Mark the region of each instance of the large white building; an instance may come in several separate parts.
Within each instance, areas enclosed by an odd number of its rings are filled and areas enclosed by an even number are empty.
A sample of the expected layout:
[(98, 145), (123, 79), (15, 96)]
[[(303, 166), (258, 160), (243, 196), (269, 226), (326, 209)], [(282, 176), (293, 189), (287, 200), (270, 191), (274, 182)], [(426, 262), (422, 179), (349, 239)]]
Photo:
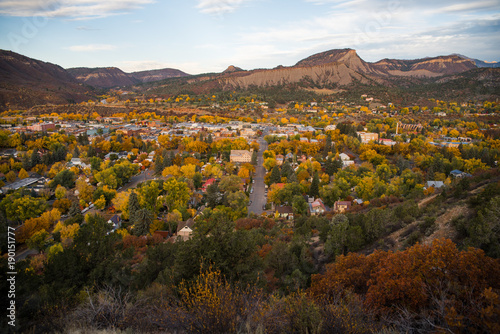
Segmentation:
[(246, 150), (231, 150), (230, 159), (231, 162), (242, 163), (246, 163), (246, 162), (250, 163), (251, 162), (252, 154), (250, 151)]

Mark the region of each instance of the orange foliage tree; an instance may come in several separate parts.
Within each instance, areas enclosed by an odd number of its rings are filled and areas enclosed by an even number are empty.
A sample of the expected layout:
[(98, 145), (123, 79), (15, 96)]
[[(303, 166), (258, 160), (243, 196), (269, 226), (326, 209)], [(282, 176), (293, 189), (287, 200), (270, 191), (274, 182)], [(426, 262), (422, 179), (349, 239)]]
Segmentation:
[(313, 276), (310, 294), (315, 298), (335, 298), (339, 291), (350, 291), (364, 298), (364, 304), (370, 309), (381, 316), (393, 316), (404, 310), (412, 314), (426, 314), (432, 323), (439, 323), (454, 331), (481, 330), (499, 325), (500, 321), (492, 322), (490, 315), (498, 311), (499, 303), (495, 304), (500, 290), (500, 261), (487, 257), (482, 250), (471, 248), (460, 252), (452, 241), (440, 238), (429, 245), (418, 244), (404, 251), (394, 253), (380, 251), (368, 256), (353, 253), (339, 257), (336, 263), (329, 265), (325, 274)]

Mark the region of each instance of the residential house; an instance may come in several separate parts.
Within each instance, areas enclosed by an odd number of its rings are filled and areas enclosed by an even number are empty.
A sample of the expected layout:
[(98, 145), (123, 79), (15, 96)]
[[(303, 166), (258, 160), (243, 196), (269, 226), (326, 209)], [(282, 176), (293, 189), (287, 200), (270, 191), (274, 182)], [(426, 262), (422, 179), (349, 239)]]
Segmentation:
[(280, 154), (279, 154), (277, 155), (276, 156), (276, 162), (278, 166), (281, 166), (283, 164), (284, 160), (284, 156)]
[(27, 129), (33, 131), (39, 131), (41, 132), (51, 130), (55, 130), (55, 124), (53, 123), (39, 123), (31, 126), (27, 126)]
[(215, 178), (211, 178), (207, 180), (203, 183), (203, 184), (201, 188), (202, 192), (206, 192), (208, 187), (209, 186), (215, 182), (216, 180)]
[(319, 198), (310, 203), (309, 204), (309, 211), (311, 216), (316, 215), (321, 215), (328, 211), (322, 200)]
[(284, 218), (288, 220), (293, 220), (294, 216), (293, 212), (293, 208), (290, 206), (280, 206), (276, 208), (276, 212), (277, 212), (279, 217), (282, 218)]
[(350, 209), (351, 205), (351, 202), (349, 201), (336, 201), (334, 204), (334, 212), (342, 213)]
[(453, 170), (450, 172), (450, 176), (457, 178), (465, 177), (469, 177), (473, 175), (463, 172), (459, 170)]
[(115, 215), (110, 218), (107, 222), (112, 226), (112, 228), (111, 232), (113, 232), (120, 228), (121, 227), (121, 223), (122, 221), (120, 216), (115, 214)]
[(336, 125), (328, 125), (325, 127), (325, 131), (337, 130), (336, 129)]
[(432, 187), (436, 189), (438, 189), (444, 187), (444, 182), (442, 181), (428, 181), (427, 180), (426, 185), (427, 188)]
[(191, 239), (193, 231), (190, 227), (186, 226), (185, 226), (177, 232), (177, 236), (181, 238), (182, 238), (183, 241), (187, 241), (187, 240)]

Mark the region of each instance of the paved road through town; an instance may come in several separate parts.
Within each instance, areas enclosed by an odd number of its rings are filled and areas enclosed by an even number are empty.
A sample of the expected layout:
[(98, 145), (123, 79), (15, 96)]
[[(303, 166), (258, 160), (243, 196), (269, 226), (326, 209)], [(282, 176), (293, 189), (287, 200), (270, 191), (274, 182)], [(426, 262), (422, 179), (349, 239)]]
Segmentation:
[(264, 178), (266, 171), (263, 165), (264, 160), (263, 157), (263, 152), (267, 149), (268, 143), (263, 139), (263, 135), (258, 141), (260, 148), (258, 153), (258, 157), (256, 169), (255, 178), (254, 176), (255, 183), (252, 184), (253, 188), (253, 193), (250, 194), (250, 201), (252, 202), (248, 209), (248, 213), (254, 213), (260, 215), (264, 211), (263, 207), (267, 202), (267, 198), (265, 194), (265, 189)]

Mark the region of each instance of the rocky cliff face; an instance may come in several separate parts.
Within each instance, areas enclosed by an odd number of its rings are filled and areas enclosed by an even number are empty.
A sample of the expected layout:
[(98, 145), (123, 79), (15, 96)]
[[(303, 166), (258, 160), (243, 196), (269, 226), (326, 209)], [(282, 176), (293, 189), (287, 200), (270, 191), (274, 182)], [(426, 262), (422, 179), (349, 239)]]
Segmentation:
[(455, 56), (444, 56), (413, 60), (404, 60), (384, 59), (375, 63), (369, 63), (360, 58), (354, 49), (342, 49), (340, 50), (332, 50), (316, 54), (302, 60), (292, 67), (279, 67), (268, 70), (261, 70), (247, 71), (243, 73), (222, 73), (227, 75), (222, 77), (221, 81), (224, 87), (232, 86), (245, 88), (252, 85), (261, 86), (303, 82), (309, 82), (314, 85), (325, 86), (345, 86), (354, 82), (367, 83), (371, 82), (382, 83), (389, 83), (399, 77), (424, 77), (429, 78), (464, 72), (477, 67), (473, 61)]
[(0, 108), (30, 107), (37, 104), (41, 104), (54, 103), (58, 104), (78, 102), (88, 99), (89, 91), (77, 82), (74, 77), (60, 66), (30, 58), (10, 51), (0, 50)]
[(468, 59), (464, 59), (454, 55), (443, 56), (413, 60), (384, 59), (378, 62), (371, 64), (371, 66), (386, 75), (424, 77), (435, 77), (464, 72), (476, 68), (474, 62)]
[(163, 80), (168, 78), (181, 77), (190, 76), (186, 73), (177, 69), (165, 68), (166, 69), (151, 70), (147, 71), (133, 72), (128, 75), (143, 83)]
[(77, 80), (81, 82), (94, 87), (105, 88), (109, 88), (121, 86), (128, 86), (133, 85), (139, 82), (139, 80), (132, 77), (118, 68), (114, 67), (110, 67), (106, 68), (71, 68), (67, 71), (72, 74)]

